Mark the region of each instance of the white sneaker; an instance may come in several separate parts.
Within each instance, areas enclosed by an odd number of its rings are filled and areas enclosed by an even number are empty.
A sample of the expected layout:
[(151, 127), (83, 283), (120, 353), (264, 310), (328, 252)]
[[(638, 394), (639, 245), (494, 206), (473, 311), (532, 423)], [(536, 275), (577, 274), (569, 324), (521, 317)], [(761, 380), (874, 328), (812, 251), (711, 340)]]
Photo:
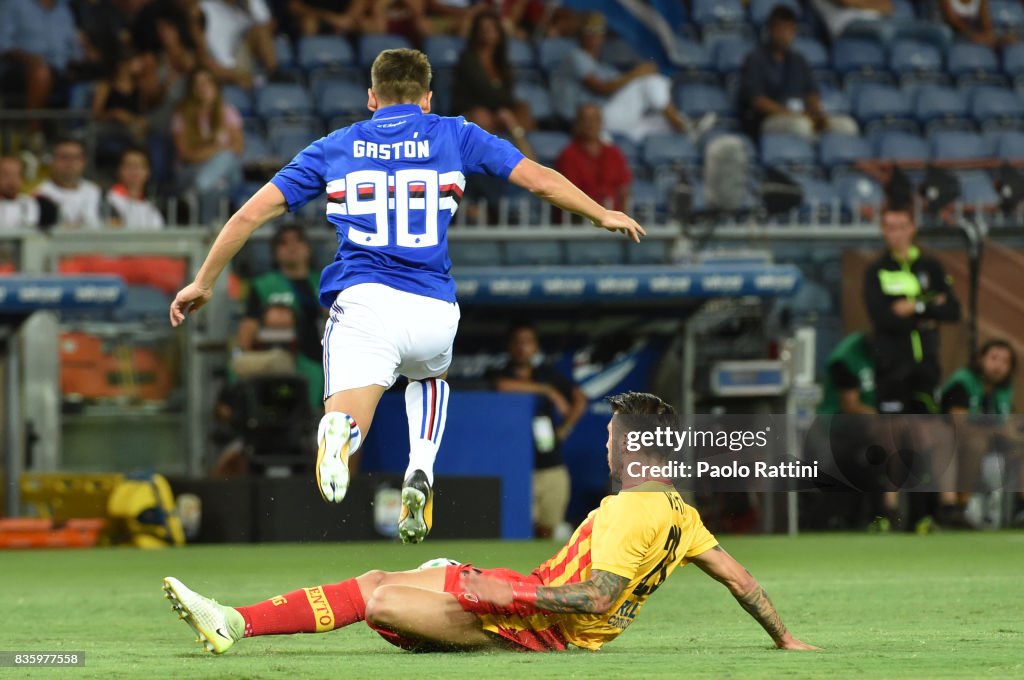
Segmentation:
[(191, 627), (198, 637), (196, 641), (200, 643), (209, 651), (215, 654), (223, 654), (238, 640), (244, 637), (245, 624), (242, 615), (235, 609), (221, 605), (192, 591), (174, 577), (168, 577), (163, 580), (163, 588), (166, 598), (171, 601), (173, 610)]
[(329, 413), (321, 420), (318, 432), (318, 449), (316, 469), (317, 485), (324, 500), (328, 502), (340, 503), (346, 495), (350, 480), (348, 464), (351, 440), (351, 431), (348, 417), (341, 413)]

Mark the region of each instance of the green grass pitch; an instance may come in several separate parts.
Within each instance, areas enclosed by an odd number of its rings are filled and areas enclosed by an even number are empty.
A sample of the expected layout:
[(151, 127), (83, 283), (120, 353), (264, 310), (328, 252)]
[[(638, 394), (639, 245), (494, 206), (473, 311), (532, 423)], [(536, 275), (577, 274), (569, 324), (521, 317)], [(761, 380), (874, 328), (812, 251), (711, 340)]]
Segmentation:
[(86, 667), (72, 669), (0, 670), (0, 677), (149, 678), (420, 678), (807, 678), (1024, 678), (1024, 532), (915, 535), (810, 535), (798, 537), (723, 537), (722, 543), (761, 580), (792, 632), (825, 651), (814, 653), (779, 652), (726, 591), (693, 566), (678, 570), (648, 603), (633, 626), (599, 653), (531, 654), (507, 653), (412, 655), (393, 648), (361, 624), (328, 634), (246, 639), (221, 658), (209, 655), (193, 642), (190, 628), (176, 619), (160, 590), (160, 577), (173, 574), (198, 591), (228, 604), (247, 604), (300, 587), (338, 581), (372, 568), (406, 569), (437, 556), (527, 571), (553, 552), (552, 543), (430, 542), (417, 546), (381, 544), (325, 544), (203, 547), (148, 552), (125, 549), (0, 553), (3, 613), (0, 617), (0, 649), (11, 651), (85, 651)]

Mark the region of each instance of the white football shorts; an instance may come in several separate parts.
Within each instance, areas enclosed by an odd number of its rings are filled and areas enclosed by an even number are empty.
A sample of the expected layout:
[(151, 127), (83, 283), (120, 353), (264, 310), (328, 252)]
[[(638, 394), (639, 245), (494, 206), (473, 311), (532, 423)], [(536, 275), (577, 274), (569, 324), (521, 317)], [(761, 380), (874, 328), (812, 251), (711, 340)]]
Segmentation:
[(362, 283), (340, 292), (331, 308), (323, 339), (324, 399), (339, 391), (379, 384), (387, 390), (401, 374), (415, 381), (438, 376), (448, 371), (460, 316), (459, 304), (401, 291), (378, 283)]

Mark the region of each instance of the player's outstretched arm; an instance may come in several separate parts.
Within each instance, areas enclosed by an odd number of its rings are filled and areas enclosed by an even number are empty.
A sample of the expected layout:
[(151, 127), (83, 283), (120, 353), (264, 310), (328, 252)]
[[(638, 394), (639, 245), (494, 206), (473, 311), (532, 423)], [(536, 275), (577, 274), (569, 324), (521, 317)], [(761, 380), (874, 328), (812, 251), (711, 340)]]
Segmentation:
[(560, 586), (539, 586), (521, 583), (515, 584), (474, 572), (464, 573), (462, 585), (465, 592), (474, 594), (481, 602), (505, 608), (525, 608), (557, 613), (596, 614), (604, 613), (616, 602), (629, 583), (627, 578), (603, 570), (594, 570), (587, 581)]
[(638, 244), (641, 236), (646, 234), (645, 230), (634, 220), (624, 213), (606, 209), (588, 196), (560, 173), (526, 158), (518, 163), (509, 176), (509, 181), (557, 207), (580, 215), (588, 219), (597, 227), (624, 234)]
[(219, 234), (193, 282), (179, 292), (170, 306), (170, 324), (175, 327), (183, 323), (187, 315), (196, 311), (209, 301), (214, 284), (230, 260), (241, 248), (253, 232), (268, 221), (284, 214), (287, 208), (285, 197), (275, 185), (267, 183), (248, 200), (227, 222)]
[(719, 545), (689, 560), (713, 578), (727, 587), (747, 613), (751, 615), (768, 633), (778, 648), (792, 650), (814, 650), (819, 648), (802, 642), (794, 637), (786, 628), (766, 592), (749, 572)]

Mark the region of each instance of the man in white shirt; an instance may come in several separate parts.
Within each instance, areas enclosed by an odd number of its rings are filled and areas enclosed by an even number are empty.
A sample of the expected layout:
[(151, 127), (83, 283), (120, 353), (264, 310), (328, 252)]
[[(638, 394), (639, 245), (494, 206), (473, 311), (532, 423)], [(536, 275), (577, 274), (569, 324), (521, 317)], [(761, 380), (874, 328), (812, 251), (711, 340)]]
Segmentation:
[(892, 0), (813, 0), (814, 6), (832, 38), (835, 39), (841, 36), (848, 27), (854, 23), (878, 21), (887, 17), (892, 13)]
[(214, 69), (219, 80), (247, 86), (251, 80), (251, 65), (239, 63), (238, 54), (244, 43), (269, 74), (278, 68), (272, 30), (272, 16), (265, 0), (201, 0), (200, 7), (203, 17), (207, 50), (213, 62)]
[(104, 226), (100, 216), (101, 191), (98, 185), (83, 178), (85, 166), (85, 149), (81, 142), (71, 139), (65, 139), (54, 145), (51, 169), (51, 177), (39, 186), (38, 193), (52, 200), (57, 204), (59, 212), (59, 227), (99, 229)]

